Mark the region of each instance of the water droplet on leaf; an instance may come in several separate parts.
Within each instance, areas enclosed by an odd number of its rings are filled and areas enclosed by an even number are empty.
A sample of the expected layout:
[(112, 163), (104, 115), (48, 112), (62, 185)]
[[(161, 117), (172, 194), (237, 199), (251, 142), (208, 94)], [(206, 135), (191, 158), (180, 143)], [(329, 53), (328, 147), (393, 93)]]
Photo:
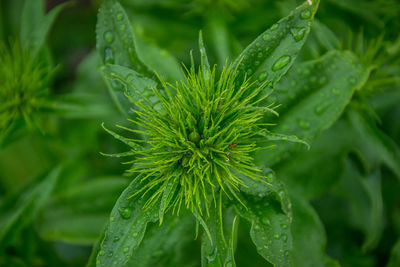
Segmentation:
[(286, 55), (283, 55), (285, 56), (281, 56), (274, 64), (273, 63), (272, 70), (275, 71), (279, 70), (283, 68), (287, 65), (288, 65), (291, 59), (290, 56)]
[(114, 63), (114, 59), (113, 50), (110, 48), (105, 48), (104, 59), (105, 63), (108, 64), (112, 64)]
[(302, 27), (293, 27), (295, 28), (291, 28), (290, 31), (292, 35), (296, 42), (300, 41), (304, 38), (306, 31), (306, 29)]
[(267, 33), (265, 34), (264, 34), (262, 38), (263, 38), (263, 40), (267, 41), (272, 37)]
[(305, 129), (305, 130), (310, 128), (310, 123), (308, 121), (300, 119), (300, 120), (297, 121), (299, 126), (303, 129)]
[(306, 9), (307, 10), (303, 10), (300, 15), (301, 18), (303, 19), (307, 19), (311, 17), (311, 13), (310, 10)]
[(109, 43), (111, 44), (114, 40), (114, 36), (110, 31), (106, 31), (104, 34), (104, 40)]
[(264, 81), (267, 77), (267, 73), (265, 72), (264, 72), (259, 75), (259, 79), (260, 81)]
[(340, 93), (340, 91), (338, 89), (334, 88), (331, 89), (331, 90), (333, 94), (338, 96)]
[(128, 208), (124, 207), (119, 207), (118, 212), (119, 210), (119, 213), (123, 219), (129, 219), (131, 216), (132, 210)]
[(316, 107), (315, 107), (314, 111), (316, 115), (321, 115), (326, 111), (330, 104), (325, 102), (326, 103), (322, 103)]

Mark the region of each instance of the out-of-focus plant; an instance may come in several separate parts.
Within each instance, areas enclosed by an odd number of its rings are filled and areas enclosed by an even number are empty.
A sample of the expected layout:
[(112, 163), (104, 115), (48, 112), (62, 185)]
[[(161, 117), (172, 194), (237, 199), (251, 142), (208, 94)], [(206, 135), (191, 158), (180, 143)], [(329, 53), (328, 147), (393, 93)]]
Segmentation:
[[(399, 48), (400, 6), (396, 0), (284, 1), (257, 0), (241, 1), (219, 0), (108, 0), (88, 1), (2, 0), (0, 7), (0, 266), (272, 266), (399, 266), (400, 144), (400, 65)], [(68, 8), (58, 2), (73, 2)]]

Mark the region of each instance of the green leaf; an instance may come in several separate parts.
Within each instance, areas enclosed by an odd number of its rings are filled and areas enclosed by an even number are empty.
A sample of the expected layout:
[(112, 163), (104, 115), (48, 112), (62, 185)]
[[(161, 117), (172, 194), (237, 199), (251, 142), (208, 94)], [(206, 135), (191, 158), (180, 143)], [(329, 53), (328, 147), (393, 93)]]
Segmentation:
[[(291, 135), (295, 135), (299, 138), (309, 142), (313, 140), (323, 131), (331, 126), (340, 116), (344, 109), (350, 101), (355, 90), (363, 85), (368, 75), (368, 73), (353, 54), (349, 52), (344, 52), (332, 51), (319, 59), (295, 65), (282, 79), (276, 87), (276, 89), (269, 98), (269, 101), (274, 101), (281, 105), (278, 111), (280, 115), (276, 126), (270, 131)], [(299, 144), (287, 143), (277, 143), (275, 150), (261, 151), (257, 156), (257, 160), (267, 166), (271, 166), (281, 161), (289, 155), (288, 153), (299, 148)], [(269, 121), (274, 119), (270, 116)]]
[(154, 77), (154, 73), (140, 60), (137, 54), (135, 46), (135, 36), (129, 19), (123, 7), (115, 0), (105, 0), (100, 7), (98, 14), (98, 18), (96, 30), (97, 49), (105, 64), (115, 64), (127, 67), (147, 77)]
[(109, 213), (122, 190), (129, 184), (126, 179), (117, 177), (95, 179), (70, 189), (55, 197), (46, 207), (39, 221), (39, 233), (41, 238), (48, 241), (61, 241), (74, 244), (83, 245), (90, 245), (94, 243), (102, 231), (109, 217)]
[(25, 2), (22, 13), (21, 27), (20, 36), (20, 40), (23, 47), (29, 48), (33, 56), (36, 56), (38, 52), (39, 52), (45, 41), (46, 36), (50, 29), (50, 28), (60, 11), (67, 6), (68, 3), (65, 3), (58, 5), (49, 12), (50, 13), (45, 14), (45, 0), (25, 0)]
[(388, 264), (387, 263), (386, 267), (395, 267), (400, 265), (400, 238), (395, 244), (392, 249), (391, 252), (390, 258)]
[(179, 81), (184, 79), (180, 64), (178, 62), (175, 57), (166, 50), (160, 48), (154, 43), (147, 40), (142, 36), (136, 32), (135, 37), (135, 42), (138, 56), (149, 68), (162, 77), (165, 81), (172, 82)]
[(293, 243), (292, 255), (293, 261), (293, 266), (340, 266), (337, 262), (328, 257), (325, 253), (326, 239), (325, 232), (322, 223), (314, 209), (304, 198), (295, 194), (290, 194), (292, 203), (293, 215), (292, 229)]
[(243, 176), (241, 178), (246, 186), (241, 189), (245, 192), (239, 195), (245, 206), (236, 203), (236, 209), (240, 215), (251, 223), (250, 235), (254, 244), (256, 245), (258, 253), (275, 266), (291, 266), (291, 262), (292, 236), (290, 231), (291, 219), (291, 205), (288, 197), (283, 185), (278, 182), (273, 172), (269, 170), (266, 173), (266, 179), (261, 181), (247, 178)]
[(314, 0), (305, 2), (294, 10), (291, 14), (283, 18), (269, 29), (255, 39), (236, 59), (235, 64), (239, 64), (239, 79), (243, 79), (245, 75), (251, 76), (254, 81), (262, 82), (267, 81), (272, 88), (288, 70), (293, 63), (303, 45), (310, 30), (313, 19), (319, 4), (319, 0)]
[(232, 59), (232, 51), (230, 44), (231, 40), (226, 20), (221, 14), (222, 11), (217, 8), (215, 10), (211, 10), (211, 12), (206, 21), (206, 30), (205, 32), (209, 38), (208, 39), (210, 40), (214, 50), (216, 54), (217, 60), (220, 67), (224, 66), (226, 63), (226, 61)]
[(348, 115), (351, 124), (356, 134), (357, 138), (354, 138), (354, 145), (360, 150), (362, 154), (370, 163), (372, 169), (376, 164), (383, 163), (388, 166), (400, 180), (400, 152), (395, 142), (378, 128), (376, 126), (372, 120), (365, 117), (358, 112), (353, 110), (349, 110)]
[(375, 248), (379, 241), (383, 230), (383, 208), (381, 186), (381, 176), (378, 169), (367, 175), (360, 173), (355, 164), (349, 160), (346, 163), (346, 171), (344, 176), (336, 192), (342, 197), (346, 199), (348, 204), (348, 216), (352, 224), (357, 228), (364, 232), (365, 238), (362, 248), (365, 251)]
[(122, 66), (110, 64), (106, 64), (101, 68), (103, 76), (108, 86), (111, 95), (114, 101), (122, 112), (125, 113), (133, 104), (127, 100), (126, 95), (127, 95), (135, 101), (143, 101), (147, 104), (156, 107), (160, 103), (159, 99), (155, 95), (153, 89), (158, 85), (153, 80), (145, 77), (133, 70), (129, 68)]
[[(35, 186), (30, 188), (20, 195), (14, 206), (2, 207), (2, 213), (0, 217), (0, 250), (4, 249), (8, 245), (13, 241), (16, 236), (20, 233), (22, 229), (32, 221), (43, 207), (50, 196), (58, 180), (61, 171), (61, 167), (56, 167), (39, 183)], [(7, 201), (5, 204), (9, 204)]]
[(229, 232), (231, 237), (230, 240), (226, 240), (226, 238), (223, 219), (224, 219), (222, 208), (222, 197), (221, 192), (217, 201), (219, 202), (216, 207), (211, 207), (210, 211), (210, 215), (206, 219), (206, 224), (209, 230), (211, 236), (211, 240), (207, 234), (203, 234), (202, 241), (201, 251), (202, 265), (204, 267), (214, 267), (225, 266), (232, 267), (236, 266), (234, 258), (234, 238), (236, 225), (235, 224), (236, 218), (234, 218), (232, 222), (229, 222), (230, 227)]
[[(344, 169), (344, 159), (348, 152), (351, 148), (352, 144), (353, 135), (350, 127), (346, 120), (342, 119), (334, 124), (329, 130), (323, 132), (314, 142), (310, 150), (306, 151), (301, 151), (298, 153), (275, 166), (274, 169), (278, 175), (290, 192), (295, 192), (299, 195), (308, 200), (315, 199), (328, 191), (334, 185), (339, 182), (338, 177), (341, 177)], [(316, 168), (316, 166), (324, 166), (324, 168)]]
[(191, 241), (191, 230), (193, 229), (194, 221), (190, 213), (185, 213), (185, 214), (178, 216), (170, 214), (168, 215), (162, 225), (155, 225), (150, 229), (147, 232), (143, 241), (134, 253), (126, 266), (140, 267), (165, 266), (167, 262), (171, 261), (172, 254), (179, 254), (179, 250), (181, 250), (184, 245)]
[(157, 205), (153, 205), (146, 210), (143, 209), (144, 205), (148, 198), (138, 197), (131, 197), (140, 187), (140, 181), (143, 177), (139, 174), (123, 192), (117, 201), (111, 212), (109, 224), (105, 232), (105, 236), (101, 244), (101, 248), (97, 257), (97, 266), (108, 266), (117, 265), (121, 266), (129, 260), (134, 252), (139, 246), (144, 236), (148, 222), (156, 222), (158, 219), (158, 212)]
[(339, 39), (335, 35), (330, 28), (329, 28), (323, 23), (316, 19), (315, 18), (312, 28), (314, 34), (315, 34), (316, 38), (321, 45), (327, 50), (333, 50), (338, 49), (341, 47)]

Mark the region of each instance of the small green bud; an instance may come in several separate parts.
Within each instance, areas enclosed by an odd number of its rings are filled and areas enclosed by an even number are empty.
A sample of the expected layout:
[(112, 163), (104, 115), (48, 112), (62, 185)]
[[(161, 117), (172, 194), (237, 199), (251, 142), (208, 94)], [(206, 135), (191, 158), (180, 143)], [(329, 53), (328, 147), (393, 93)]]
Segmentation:
[(201, 137), (197, 131), (196, 130), (192, 131), (189, 135), (189, 140), (197, 144), (198, 144), (201, 138)]

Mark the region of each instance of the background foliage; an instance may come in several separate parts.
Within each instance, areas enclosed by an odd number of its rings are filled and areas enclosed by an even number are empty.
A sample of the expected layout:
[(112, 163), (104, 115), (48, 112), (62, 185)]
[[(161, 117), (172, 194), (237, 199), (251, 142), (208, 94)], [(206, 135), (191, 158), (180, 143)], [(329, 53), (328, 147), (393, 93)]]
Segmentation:
[[(107, 133), (100, 125), (127, 125), (126, 116), (133, 115), (125, 108), (127, 101), (121, 92), (113, 90), (102, 64), (113, 58), (121, 65), (146, 73), (156, 72), (168, 81), (181, 80), (180, 63), (190, 66), (190, 50), (194, 51), (196, 64), (200, 58), (197, 51), (199, 30), (202, 30), (210, 62), (222, 67), (227, 59), (233, 60), (257, 37), (302, 2), (293, 0), (274, 1), (270, 0), (120, 0), (134, 33), (137, 57), (132, 59), (123, 54), (109, 55), (98, 39), (96, 48), (96, 25), (98, 11), (102, 1), (88, 0), (74, 1), (0, 0), (0, 266), (83, 266), (95, 263), (96, 252), (90, 257), (93, 245), (95, 251), (107, 222), (121, 211), (112, 207), (133, 178), (123, 174), (127, 167), (116, 158), (105, 157), (98, 152), (119, 153), (127, 147)], [(322, 0), (308, 36), (295, 62), (278, 76), (289, 70), (276, 85), (268, 100), (281, 105), (277, 110), (281, 116), (265, 118), (276, 123), (271, 132), (295, 135), (311, 144), (310, 150), (300, 144), (278, 142), (275, 151), (266, 150), (255, 155), (257, 162), (273, 180), (283, 184), (288, 193), (260, 197), (245, 193), (243, 197), (252, 209), (246, 211), (236, 207), (227, 210), (223, 218), (232, 223), (236, 211), (242, 218), (232, 225), (214, 225), (233, 235), (225, 237), (230, 247), (235, 247), (236, 266), (285, 266), (282, 247), (290, 247), (293, 266), (400, 266), (400, 35), (400, 1), (393, 0)], [(202, 256), (208, 245), (200, 236), (195, 240), (196, 227), (192, 216), (184, 213), (177, 217), (167, 216), (162, 227), (150, 221), (142, 242), (125, 266), (200, 266)], [(278, 202), (291, 203), (290, 212), (292, 219), (290, 229), (286, 229), (287, 210), (276, 208)], [(262, 73), (253, 68), (255, 80), (262, 79)], [(300, 38), (304, 33), (298, 30), (288, 33)], [(97, 36), (111, 39), (97, 27)], [(296, 50), (297, 41), (286, 48)], [(111, 22), (118, 14), (105, 17)], [(276, 241), (270, 246), (263, 238)], [(272, 203), (268, 208), (259, 203)], [(119, 253), (124, 254), (124, 247), (119, 247)], [(254, 59), (244, 64), (256, 64)]]

